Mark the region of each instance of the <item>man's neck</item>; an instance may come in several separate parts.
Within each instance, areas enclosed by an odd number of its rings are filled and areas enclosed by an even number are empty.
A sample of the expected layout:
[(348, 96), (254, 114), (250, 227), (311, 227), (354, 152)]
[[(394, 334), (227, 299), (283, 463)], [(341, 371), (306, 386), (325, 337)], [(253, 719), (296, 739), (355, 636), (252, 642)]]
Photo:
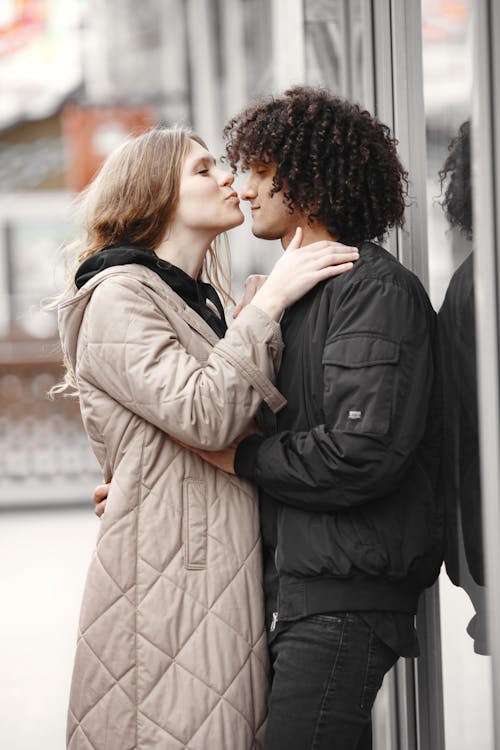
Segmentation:
[[(316, 242), (323, 241), (336, 241), (336, 237), (330, 235), (325, 227), (317, 224), (309, 225), (305, 219), (301, 222), (298, 222), (297, 226), (301, 226), (303, 231), (302, 247)], [(286, 249), (293, 238), (296, 229), (294, 228), (281, 238), (281, 242), (283, 249)]]

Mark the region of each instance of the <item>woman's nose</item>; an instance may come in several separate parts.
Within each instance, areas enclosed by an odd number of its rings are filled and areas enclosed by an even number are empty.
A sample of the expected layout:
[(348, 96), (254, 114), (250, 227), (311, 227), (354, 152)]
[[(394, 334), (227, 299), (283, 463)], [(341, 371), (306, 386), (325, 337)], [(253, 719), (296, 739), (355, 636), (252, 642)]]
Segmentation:
[(231, 172), (227, 172), (226, 170), (220, 170), (221, 174), (220, 181), (221, 185), (225, 186), (226, 185), (232, 185), (234, 181), (235, 177)]

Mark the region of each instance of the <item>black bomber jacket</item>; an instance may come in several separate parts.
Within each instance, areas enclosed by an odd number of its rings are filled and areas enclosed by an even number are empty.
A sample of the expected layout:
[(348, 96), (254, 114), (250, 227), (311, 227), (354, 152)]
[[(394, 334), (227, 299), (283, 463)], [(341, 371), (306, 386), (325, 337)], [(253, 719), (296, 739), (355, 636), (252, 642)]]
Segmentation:
[(442, 560), (442, 509), (436, 495), (441, 429), (441, 399), (435, 367), (435, 314), (420, 280), (379, 245), (365, 242), (353, 270), (318, 285), (283, 315), (282, 328), (285, 348), (277, 386), (289, 403), (277, 416), (264, 409), (259, 422), (265, 437), (251, 436), (238, 445), (235, 463), (236, 474), (256, 482), (260, 489), (262, 530), (265, 558), (278, 575), (280, 619), (295, 619), (315, 612), (341, 610), (382, 610), (415, 613), (420, 592), (436, 580)]

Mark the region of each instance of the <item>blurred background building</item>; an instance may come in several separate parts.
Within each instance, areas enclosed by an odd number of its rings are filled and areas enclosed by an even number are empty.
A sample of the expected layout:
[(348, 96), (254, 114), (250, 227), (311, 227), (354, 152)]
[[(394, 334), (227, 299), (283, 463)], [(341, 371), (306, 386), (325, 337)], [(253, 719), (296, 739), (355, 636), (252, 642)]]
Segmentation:
[[(67, 697), (81, 590), (98, 523), (92, 513), (91, 492), (102, 476), (84, 434), (75, 400), (47, 401), (46, 392), (62, 376), (55, 315), (42, 311), (39, 303), (62, 289), (64, 278), (63, 248), (73, 234), (72, 200), (94, 175), (107, 154), (127, 137), (159, 124), (187, 123), (202, 135), (216, 156), (223, 153), (221, 130), (230, 116), (254, 98), (280, 91), (294, 82), (321, 85), (359, 102), (392, 128), (411, 181), (406, 227), (388, 236), (386, 246), (422, 278), (438, 311), (453, 275), (473, 250), (478, 339), (471, 398), (478, 400), (483, 487), (476, 489), (475, 505), (483, 507), (486, 584), (500, 566), (500, 475), (498, 260), (500, 148), (499, 56), (493, 41), (500, 35), (500, 8), (492, 0), (127, 0), (0, 0), (0, 573), (4, 598), (0, 623), (0, 747), (6, 750), (63, 749)], [(375, 708), (375, 749), (383, 750), (492, 750), (500, 745), (500, 591), (480, 583), (481, 596), (461, 579), (452, 586), (444, 570), (439, 583), (423, 600), (418, 622), (422, 654), (418, 662), (402, 659), (387, 678)], [(474, 211), (474, 241), (449, 226), (442, 208), (440, 173), (461, 123), (471, 118), (474, 148), (471, 155)], [(269, 270), (280, 250), (273, 244), (255, 240), (244, 225), (230, 233), (236, 296), (247, 274)], [(487, 622), (495, 638), (483, 638)]]

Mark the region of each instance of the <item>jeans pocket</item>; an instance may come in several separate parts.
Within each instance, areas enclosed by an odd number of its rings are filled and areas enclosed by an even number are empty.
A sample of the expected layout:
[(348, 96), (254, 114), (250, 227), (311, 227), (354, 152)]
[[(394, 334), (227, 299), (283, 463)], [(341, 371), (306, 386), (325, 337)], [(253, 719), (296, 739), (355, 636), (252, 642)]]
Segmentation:
[(343, 622), (345, 618), (345, 615), (339, 614), (340, 615), (332, 614), (315, 614), (307, 616), (307, 621), (312, 623), (316, 623), (323, 626), (334, 628), (338, 628)]
[(396, 662), (398, 658), (397, 654), (388, 646), (381, 641), (373, 631), (371, 630), (367, 658), (367, 662), (364, 683), (360, 701), (360, 708), (367, 711), (371, 711), (376, 696), (382, 684), (385, 675), (392, 667)]

